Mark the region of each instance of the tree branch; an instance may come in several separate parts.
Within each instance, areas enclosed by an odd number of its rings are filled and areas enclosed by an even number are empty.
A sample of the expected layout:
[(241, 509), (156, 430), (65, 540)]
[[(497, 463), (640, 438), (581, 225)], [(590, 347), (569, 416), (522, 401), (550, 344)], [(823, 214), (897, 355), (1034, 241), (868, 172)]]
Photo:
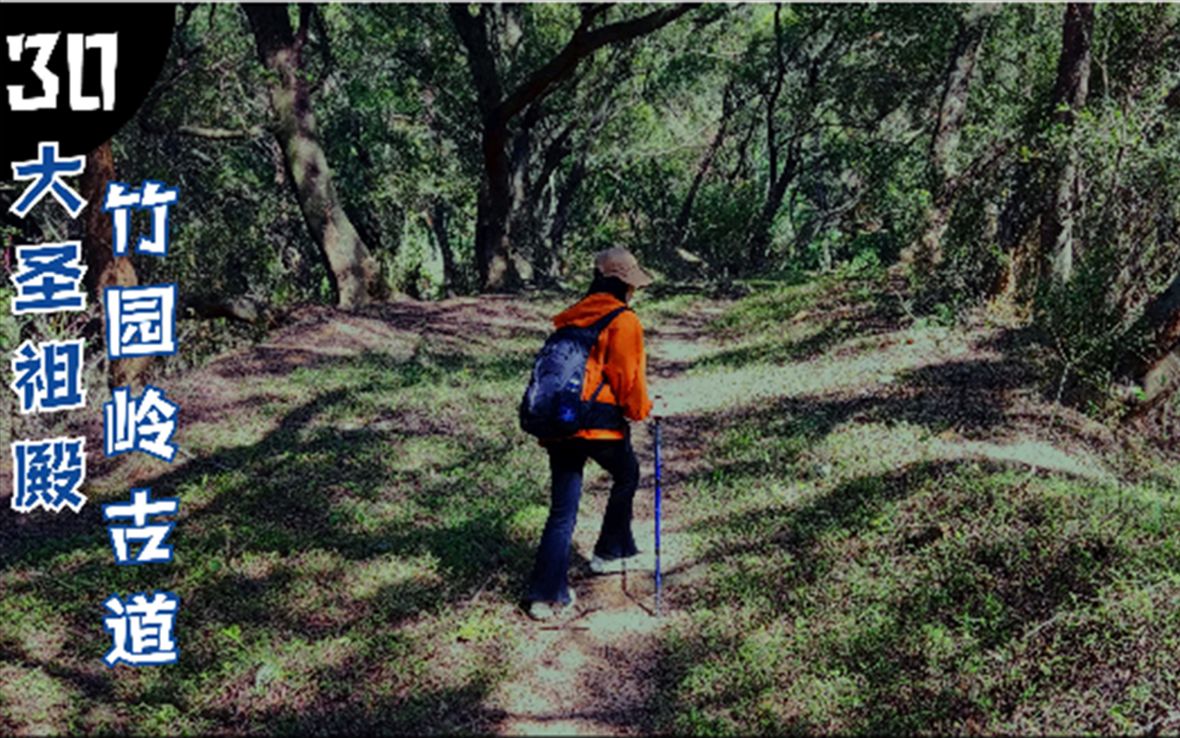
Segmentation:
[(460, 3), (448, 4), (448, 10), (453, 24), (467, 52), (468, 64), (475, 85), (481, 113), (487, 118), (501, 101), (503, 95), (496, 69), (495, 59), (490, 46), (486, 25), (486, 20), (481, 9), (478, 15), (472, 16), (467, 6)]
[(311, 17), (314, 12), (314, 6), (307, 3), (303, 3), (299, 5), (299, 25), (294, 37), (297, 49), (301, 49), (305, 45), (307, 41)]
[(228, 140), (260, 138), (268, 132), (264, 126), (254, 126), (244, 129), (230, 129), (192, 125), (182, 125), (175, 129), (175, 133), (186, 136), (212, 140)]
[[(632, 39), (659, 29), (692, 9), (692, 5), (683, 4), (659, 10), (631, 20), (618, 22), (590, 31), (586, 30), (585, 13), (582, 22), (567, 44), (554, 58), (537, 70), (505, 99), (491, 111), (489, 123), (496, 125), (503, 125), (530, 104), (548, 95), (556, 85), (569, 76), (582, 60), (604, 46)], [(456, 15), (455, 6), (451, 6), (452, 17)], [(470, 16), (464, 7), (462, 14)]]

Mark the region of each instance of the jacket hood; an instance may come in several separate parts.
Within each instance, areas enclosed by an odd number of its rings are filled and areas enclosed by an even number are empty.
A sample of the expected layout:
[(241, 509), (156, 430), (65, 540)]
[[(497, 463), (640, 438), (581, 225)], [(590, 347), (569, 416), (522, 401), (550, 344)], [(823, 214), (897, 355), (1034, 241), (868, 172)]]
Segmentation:
[(597, 320), (613, 310), (626, 305), (613, 295), (603, 292), (595, 292), (587, 296), (554, 317), (553, 321), (555, 328), (560, 328), (570, 325), (581, 327), (589, 326)]

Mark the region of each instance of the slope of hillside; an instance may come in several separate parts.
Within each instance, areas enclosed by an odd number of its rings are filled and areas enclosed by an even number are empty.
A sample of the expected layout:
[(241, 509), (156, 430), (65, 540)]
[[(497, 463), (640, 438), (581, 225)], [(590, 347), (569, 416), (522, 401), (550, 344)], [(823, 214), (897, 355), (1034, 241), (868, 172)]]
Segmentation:
[[(1180, 467), (1161, 448), (1045, 401), (1024, 361), (993, 327), (947, 328), (911, 319), (887, 283), (825, 281), (765, 288), (734, 302), (689, 293), (638, 302), (649, 340), (651, 387), (666, 397), (666, 611), (654, 618), (648, 575), (591, 579), (585, 567), (609, 483), (590, 466), (574, 546), (580, 610), (567, 624), (539, 627), (522, 616), (518, 601), (547, 509), (548, 471), (543, 451), (516, 427), (515, 411), (529, 366), (560, 300), (490, 297), (376, 306), (356, 313), (304, 307), (260, 345), (229, 353), (167, 384), (182, 409), (179, 459), (171, 465), (133, 455), (92, 463), (89, 505), (78, 515), (11, 517), (0, 546), (0, 729), (14, 733), (114, 730), (145, 732), (469, 732), (602, 734), (900, 730), (984, 732), (1176, 731), (1180, 649)], [(163, 669), (105, 669), (101, 603), (110, 593), (168, 589), (181, 595), (180, 663)], [(173, 564), (156, 567), (115, 567), (99, 505), (125, 496), (132, 485), (181, 498)], [(634, 436), (645, 474), (636, 504), (636, 538), (651, 543), (651, 436), (639, 425)], [(101, 426), (90, 421), (88, 447), (101, 449)]]

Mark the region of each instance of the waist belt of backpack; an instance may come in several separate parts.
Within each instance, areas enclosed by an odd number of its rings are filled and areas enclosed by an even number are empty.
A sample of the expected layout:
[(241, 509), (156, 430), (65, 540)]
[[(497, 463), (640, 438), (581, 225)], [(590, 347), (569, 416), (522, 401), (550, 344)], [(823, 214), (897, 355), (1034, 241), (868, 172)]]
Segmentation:
[(626, 421), (622, 413), (622, 408), (617, 404), (598, 402), (597, 398), (605, 383), (605, 378), (600, 383), (590, 399), (586, 403), (586, 407), (583, 414), (582, 428), (587, 429), (597, 429), (618, 430), (626, 427)]

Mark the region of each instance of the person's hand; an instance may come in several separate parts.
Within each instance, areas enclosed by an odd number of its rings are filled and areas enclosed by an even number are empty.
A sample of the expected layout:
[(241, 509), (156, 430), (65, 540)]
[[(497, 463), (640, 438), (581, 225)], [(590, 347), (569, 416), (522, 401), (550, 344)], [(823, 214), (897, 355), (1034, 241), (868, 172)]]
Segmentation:
[(651, 398), (653, 405), (651, 413), (652, 418), (665, 418), (668, 414), (668, 406), (665, 398), (661, 395), (656, 395)]

